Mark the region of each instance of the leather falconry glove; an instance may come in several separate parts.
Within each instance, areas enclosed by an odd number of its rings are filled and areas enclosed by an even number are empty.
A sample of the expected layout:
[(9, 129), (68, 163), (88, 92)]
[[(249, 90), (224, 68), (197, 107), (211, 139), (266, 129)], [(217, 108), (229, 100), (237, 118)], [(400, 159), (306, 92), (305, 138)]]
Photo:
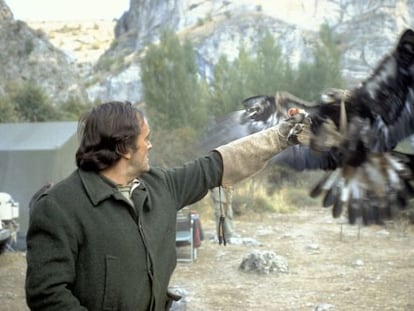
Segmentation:
[(221, 146), (215, 149), (221, 154), (223, 161), (223, 169), (222, 186), (230, 186), (256, 173), (266, 166), (267, 162), (276, 154), (282, 151), (291, 145), (296, 144), (309, 144), (310, 136), (310, 121), (298, 123), (296, 119), (289, 118), (275, 126), (242, 138)]

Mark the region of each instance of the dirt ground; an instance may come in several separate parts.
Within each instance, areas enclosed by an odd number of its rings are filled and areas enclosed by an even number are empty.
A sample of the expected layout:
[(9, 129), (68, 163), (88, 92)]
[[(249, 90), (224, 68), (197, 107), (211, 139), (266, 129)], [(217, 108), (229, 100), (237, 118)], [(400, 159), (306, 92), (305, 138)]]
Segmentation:
[[(400, 224), (383, 227), (376, 226), (364, 227), (359, 230), (357, 226), (342, 225), (342, 233), (340, 224), (330, 216), (329, 211), (319, 208), (308, 208), (291, 214), (264, 214), (244, 216), (235, 220), (235, 228), (243, 242), (252, 238), (260, 244), (231, 244), (224, 247), (209, 239), (214, 233), (214, 222), (209, 219), (201, 219), (205, 237), (198, 251), (198, 260), (193, 263), (179, 263), (172, 279), (171, 285), (185, 293), (187, 311), (222, 310), (228, 311), (243, 310), (414, 310), (414, 228)], [(0, 256), (0, 311), (19, 311), (28, 310), (25, 305), (24, 296), (25, 253), (7, 253)], [(255, 250), (262, 251), (271, 251), (285, 258), (289, 265), (289, 273), (260, 274), (243, 272), (238, 269), (243, 258)]]
[[(206, 238), (198, 252), (198, 260), (192, 264), (179, 263), (171, 283), (184, 290), (187, 300), (187, 310), (223, 310), (227, 311), (246, 310), (414, 310), (414, 228), (403, 225), (382, 227), (376, 226), (362, 228), (358, 231), (358, 226), (343, 225), (341, 234), (341, 226), (336, 219), (332, 218), (328, 210), (320, 208), (309, 208), (293, 214), (282, 215), (278, 214), (251, 215), (235, 221), (235, 230), (243, 237), (255, 238), (261, 246), (237, 245), (228, 245), (224, 247), (208, 240), (208, 236), (214, 235), (214, 222), (202, 220)], [(287, 260), (289, 265), (289, 273), (261, 275), (243, 272), (238, 269), (244, 257), (255, 250), (274, 252)]]

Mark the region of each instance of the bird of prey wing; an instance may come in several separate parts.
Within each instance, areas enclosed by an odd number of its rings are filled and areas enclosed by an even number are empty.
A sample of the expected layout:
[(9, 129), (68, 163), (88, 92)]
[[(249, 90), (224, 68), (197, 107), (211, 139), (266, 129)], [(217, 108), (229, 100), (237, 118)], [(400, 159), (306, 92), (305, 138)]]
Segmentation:
[(234, 140), (277, 125), (288, 117), (288, 109), (294, 107), (306, 107), (311, 104), (304, 101), (287, 92), (277, 92), (275, 96), (261, 95), (256, 96), (245, 99), (242, 103), (244, 109), (231, 112), (225, 116), (214, 121), (210, 125), (201, 141), (201, 146), (203, 150), (210, 150), (216, 147)]
[(340, 154), (339, 154), (333, 150), (331, 151), (321, 151), (321, 152), (313, 150), (308, 146), (298, 145), (294, 145), (275, 155), (269, 162), (269, 165), (274, 165), (285, 166), (289, 167), (298, 172), (306, 170), (332, 170), (338, 167)]
[(293, 108), (297, 108), (301, 110), (304, 110), (308, 113), (314, 112), (318, 103), (309, 102), (299, 98), (288, 92), (276, 92), (275, 96), (259, 95), (247, 98), (242, 103), (245, 109), (245, 119), (259, 130), (273, 126), (277, 124), (281, 121), (289, 117), (289, 110)]
[(239, 110), (230, 113), (227, 115), (213, 122), (210, 125), (206, 131), (200, 143), (202, 150), (207, 151), (211, 150), (221, 145), (226, 144), (232, 141), (243, 137), (251, 134), (252, 133), (249, 127), (245, 122), (245, 110)]
[[(245, 108), (245, 117), (242, 119), (246, 121), (251, 132), (258, 131), (273, 126), (290, 117), (289, 113), (293, 108), (301, 112), (306, 111), (306, 114), (316, 112), (319, 108), (319, 103), (306, 101), (288, 92), (280, 91), (273, 96), (261, 95), (255, 96), (245, 99), (242, 103)], [(278, 165), (287, 166), (297, 171), (322, 169), (329, 170), (336, 168), (338, 160), (336, 152), (331, 150), (321, 152), (312, 150), (307, 146), (295, 145), (286, 149), (272, 158), (268, 165)]]

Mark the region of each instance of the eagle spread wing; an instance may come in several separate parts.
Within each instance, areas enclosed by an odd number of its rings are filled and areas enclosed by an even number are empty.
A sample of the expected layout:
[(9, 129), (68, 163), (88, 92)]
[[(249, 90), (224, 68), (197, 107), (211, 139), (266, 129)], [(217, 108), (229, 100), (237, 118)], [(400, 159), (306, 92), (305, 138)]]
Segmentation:
[(379, 220), (393, 216), (395, 211), (406, 206), (407, 200), (413, 196), (414, 192), (413, 188), (414, 156), (397, 152), (394, 149), (399, 142), (414, 133), (414, 32), (409, 28), (401, 36), (394, 50), (381, 61), (371, 76), (354, 89), (350, 91), (331, 89), (323, 93), (316, 113), (311, 113), (313, 137), (311, 141), (311, 148), (325, 152), (334, 151), (338, 156), (338, 167), (323, 178), (311, 191), (311, 197), (322, 195), (324, 207), (332, 206), (333, 216), (338, 217), (346, 207), (351, 224), (361, 215), (365, 221), (374, 215)]
[[(305, 112), (310, 115), (317, 113), (320, 103), (306, 101), (288, 92), (276, 92), (275, 96), (261, 95), (255, 96), (245, 99), (242, 103), (245, 109), (243, 117), (243, 123), (245, 123), (249, 133), (253, 133), (276, 125), (290, 117), (292, 117), (290, 113), (292, 110), (300, 116)], [(326, 170), (330, 170), (337, 167), (338, 157), (336, 151), (332, 150), (315, 152), (309, 146), (297, 145), (293, 145), (274, 156), (269, 162), (269, 165), (278, 165), (289, 167), (296, 171), (321, 169)]]
[(203, 137), (200, 142), (200, 146), (201, 150), (205, 151), (209, 151), (221, 145), (225, 144), (242, 137), (252, 134), (251, 130), (245, 120), (245, 110), (238, 110), (232, 112), (225, 116), (216, 120), (212, 121), (209, 126), (206, 130)]
[[(265, 95), (259, 95), (247, 98), (242, 101), (244, 109), (232, 112), (212, 123), (201, 141), (201, 148), (206, 151), (237, 139), (277, 125), (282, 121), (290, 117), (289, 112), (293, 109), (297, 109), (309, 113), (316, 112), (318, 103), (305, 101), (288, 92), (276, 92), (275, 96)], [(269, 164), (287, 166), (297, 171), (302, 171), (306, 169), (332, 169), (336, 167), (335, 155), (331, 151), (327, 152), (313, 152), (309, 146), (293, 145), (272, 158)]]
[(245, 99), (242, 103), (244, 109), (231, 112), (227, 115), (212, 122), (206, 132), (204, 137), (201, 141), (201, 147), (205, 150), (210, 150), (221, 145), (268, 128), (273, 127), (289, 117), (288, 111), (292, 108), (300, 108), (309, 110), (314, 104), (300, 99), (289, 93), (285, 92), (277, 92), (275, 96), (261, 95), (256, 96)]

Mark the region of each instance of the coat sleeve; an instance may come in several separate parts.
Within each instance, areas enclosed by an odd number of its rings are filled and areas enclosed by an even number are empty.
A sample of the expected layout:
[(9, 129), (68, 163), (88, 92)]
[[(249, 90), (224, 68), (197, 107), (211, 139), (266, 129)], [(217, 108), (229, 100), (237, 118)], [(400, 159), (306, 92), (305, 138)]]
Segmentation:
[[(184, 166), (172, 169), (167, 171), (167, 185), (174, 197), (180, 207), (191, 204), (199, 200), (206, 195), (209, 189), (220, 186), (229, 187), (256, 173), (263, 168), (274, 155), (282, 151), (290, 145), (287, 138), (290, 131), (296, 123), (294, 122), (282, 122), (277, 126), (242, 138), (217, 148), (208, 155), (191, 162), (186, 163)], [(307, 142), (309, 135), (308, 131), (301, 130), (301, 132), (295, 135), (299, 143)]]
[(180, 208), (184, 206), (193, 204), (201, 199), (207, 194), (209, 189), (219, 186), (221, 182), (223, 168), (222, 159), (219, 153), (214, 150), (207, 155), (186, 163), (182, 166), (167, 170), (165, 174), (167, 188)]
[(82, 311), (87, 309), (81, 306), (79, 301), (72, 293), (70, 289), (75, 279), (75, 271), (76, 245), (74, 231), (62, 209), (52, 200), (48, 197), (43, 197), (36, 205), (31, 216), (29, 229), (27, 235), (27, 262), (28, 266), (26, 274), (26, 282), (25, 287), (27, 304), (31, 310), (45, 310), (52, 311), (65, 310)]

